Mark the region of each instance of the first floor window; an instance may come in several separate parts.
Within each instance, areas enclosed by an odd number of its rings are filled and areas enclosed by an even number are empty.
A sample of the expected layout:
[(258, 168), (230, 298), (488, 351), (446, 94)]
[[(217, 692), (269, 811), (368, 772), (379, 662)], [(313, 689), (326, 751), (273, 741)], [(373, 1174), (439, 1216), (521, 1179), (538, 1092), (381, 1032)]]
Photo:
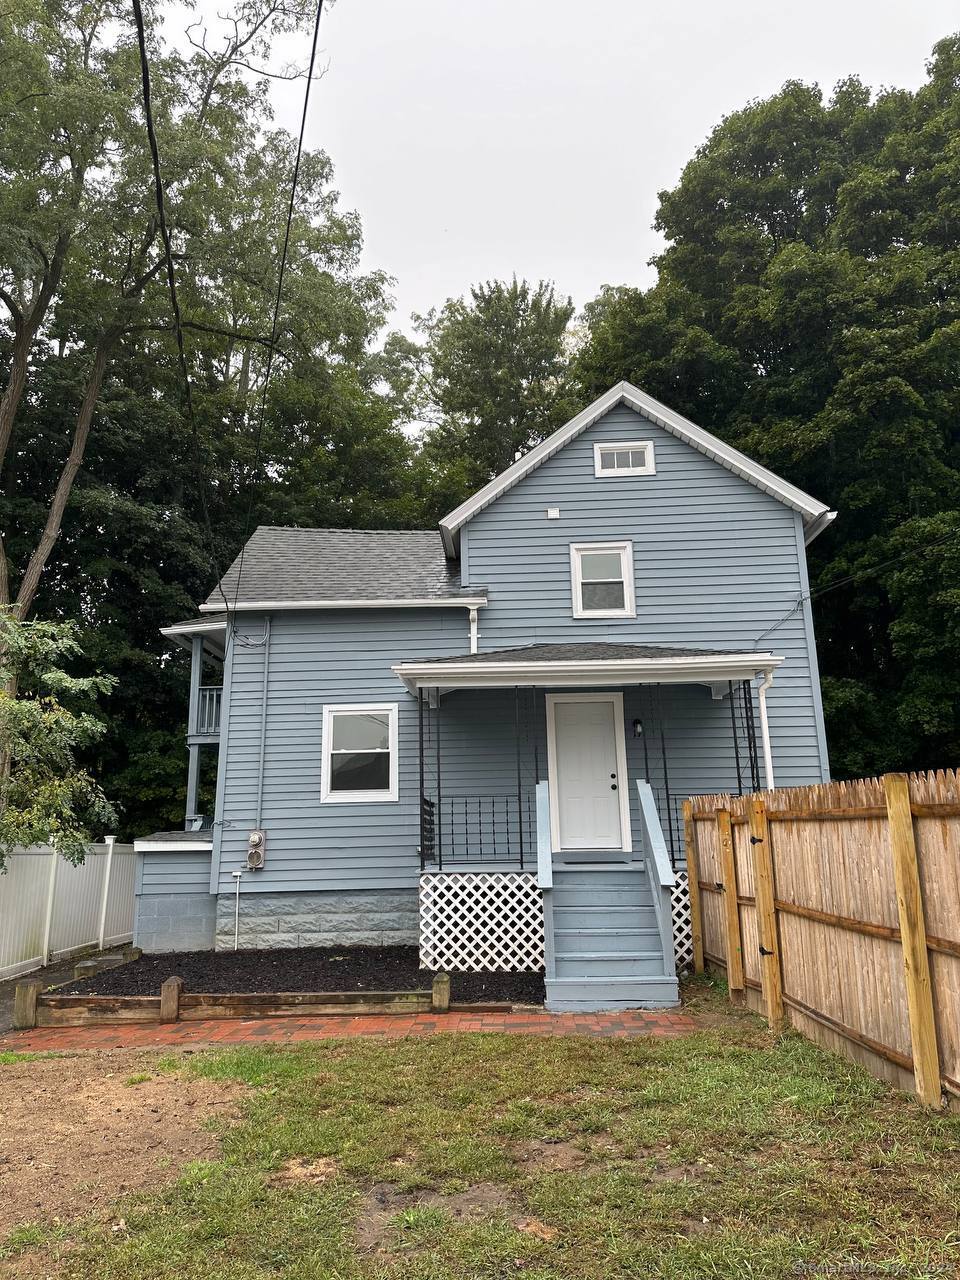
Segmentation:
[(324, 708), (322, 800), (344, 802), (390, 801), (398, 799), (397, 778), (397, 703), (341, 706), (329, 705)]
[(588, 543), (571, 545), (571, 572), (574, 617), (581, 618), (635, 617), (634, 576), (632, 542)]

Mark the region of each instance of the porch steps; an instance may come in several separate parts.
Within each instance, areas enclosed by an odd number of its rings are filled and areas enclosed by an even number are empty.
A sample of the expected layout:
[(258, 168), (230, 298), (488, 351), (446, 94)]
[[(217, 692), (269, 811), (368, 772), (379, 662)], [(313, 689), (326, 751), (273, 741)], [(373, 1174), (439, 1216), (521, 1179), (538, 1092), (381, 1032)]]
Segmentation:
[[(613, 927), (602, 929), (602, 941), (607, 950), (604, 954), (635, 953), (642, 951), (652, 951), (659, 955), (659, 930), (655, 926), (646, 928)], [(593, 953), (597, 936), (588, 929), (579, 929), (558, 928), (555, 917), (554, 928), (555, 949), (564, 955)]]
[(632, 954), (610, 951), (582, 952), (556, 958), (557, 977), (591, 977), (662, 976), (663, 962), (662, 953), (658, 950), (649, 952), (636, 952)]
[(547, 1008), (556, 1011), (584, 1011), (605, 1009), (673, 1007), (679, 1003), (675, 972), (666, 973), (652, 893), (644, 864), (588, 865), (555, 864), (551, 899), (554, 949), (553, 972), (546, 980)]
[(559, 906), (554, 902), (554, 927), (556, 932), (564, 931), (582, 933), (596, 926), (612, 929), (648, 929), (658, 936), (658, 931), (652, 903), (641, 907), (635, 906), (579, 905)]

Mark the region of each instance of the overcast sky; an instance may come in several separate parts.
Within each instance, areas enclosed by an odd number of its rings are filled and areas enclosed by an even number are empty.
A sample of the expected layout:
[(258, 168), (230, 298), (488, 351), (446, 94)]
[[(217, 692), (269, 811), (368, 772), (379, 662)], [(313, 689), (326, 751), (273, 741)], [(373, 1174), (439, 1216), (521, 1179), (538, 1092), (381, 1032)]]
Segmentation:
[[(649, 284), (655, 277), (648, 261), (661, 242), (652, 228), (659, 190), (673, 186), (694, 150), (723, 115), (795, 78), (829, 87), (852, 72), (872, 86), (916, 87), (925, 77), (924, 65), (934, 41), (960, 27), (960, 8), (946, 0), (807, 0), (800, 6), (777, 0), (587, 0), (338, 0), (322, 21), (321, 46), (330, 70), (313, 91), (307, 141), (331, 154), (345, 206), (359, 210), (365, 231), (367, 267), (381, 267), (397, 278), (395, 324), (408, 329), (410, 315), (464, 292), (473, 281), (513, 275), (551, 279), (580, 306), (606, 283)], [(277, 122), (298, 128), (303, 83), (276, 88)]]

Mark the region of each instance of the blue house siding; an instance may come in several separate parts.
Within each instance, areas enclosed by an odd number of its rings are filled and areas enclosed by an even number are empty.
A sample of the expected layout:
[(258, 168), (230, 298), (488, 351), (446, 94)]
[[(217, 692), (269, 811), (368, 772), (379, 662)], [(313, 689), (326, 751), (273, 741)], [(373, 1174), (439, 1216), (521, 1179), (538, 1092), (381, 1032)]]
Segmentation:
[(206, 950), (214, 948), (216, 901), (209, 892), (210, 850), (172, 850), (137, 854), (133, 943), (147, 953), (187, 950)]
[[(143, 866), (143, 925), (158, 939), (173, 935), (160, 918), (180, 901), (197, 934), (210, 937), (214, 912), (217, 945), (233, 946), (235, 871), (242, 870), (240, 945), (294, 946), (314, 942), (413, 940), (416, 933), (415, 889), (419, 870), (419, 764), (417, 703), (390, 669), (400, 661), (467, 654), (470, 634), (467, 610), (459, 608), (276, 611), (270, 618), (243, 613), (226, 651), (213, 856), (149, 855)], [(479, 611), (479, 652), (539, 643), (600, 640), (773, 652), (785, 656), (768, 698), (777, 783), (811, 783), (828, 775), (800, 516), (626, 406), (612, 411), (469, 522), (461, 532), (462, 581), (489, 592), (489, 605)], [(659, 796), (666, 791), (661, 730), (672, 796), (738, 787), (728, 699), (714, 700), (705, 686), (665, 685), (659, 690), (624, 687), (624, 714), (634, 849), (641, 847), (635, 779), (648, 775)], [(492, 796), (515, 802), (517, 791), (516, 703), (512, 689), (450, 692), (428, 719), (431, 736), (439, 723), (443, 799), (467, 828)], [(323, 706), (372, 702), (398, 704), (398, 801), (348, 804), (321, 802)], [(622, 539), (634, 542), (636, 619), (573, 619), (569, 544)], [(545, 689), (523, 692), (520, 738), (520, 791), (532, 803), (535, 780), (547, 776)], [(601, 480), (593, 475), (595, 441), (653, 440), (657, 474)], [(245, 871), (248, 833), (259, 825), (266, 831), (266, 865), (261, 872)], [(425, 763), (428, 791), (436, 783), (435, 737), (428, 738)], [(741, 756), (742, 782), (749, 787), (749, 765)], [(560, 519), (547, 520), (547, 507), (559, 507)], [(508, 835), (518, 832), (513, 808)]]
[[(466, 609), (416, 609), (277, 612), (271, 619), (261, 822), (267, 833), (265, 870), (243, 875), (242, 893), (409, 888), (415, 884), (419, 866), (419, 781), (417, 704), (390, 669), (403, 658), (444, 656), (468, 651), (469, 627)], [(234, 890), (232, 872), (245, 866), (248, 833), (256, 826), (264, 676), (263, 618), (244, 618), (232, 646), (231, 681), (224, 694), (229, 716), (228, 746), (221, 763), (222, 797), (215, 836), (210, 891), (224, 893)], [(399, 801), (362, 804), (320, 803), (323, 705), (388, 702), (398, 704)]]
[[(470, 582), (490, 587), (490, 604), (480, 612), (480, 652), (532, 643), (580, 640), (616, 640), (738, 650), (768, 649), (785, 657), (768, 698), (777, 783), (799, 785), (827, 777), (827, 763), (808, 609), (800, 608), (780, 622), (799, 602), (807, 584), (797, 513), (624, 405), (613, 410), (480, 513), (461, 530), (461, 545), (467, 548)], [(573, 619), (569, 551), (571, 542), (633, 540), (637, 613), (636, 619)], [(601, 479), (594, 476), (595, 441), (653, 440), (656, 465), (655, 475)], [(693, 727), (677, 748), (709, 760), (700, 726)], [(547, 507), (560, 507), (560, 519), (548, 520)], [(704, 714), (722, 718), (722, 703)], [(762, 634), (780, 621), (766, 640)], [(698, 772), (694, 786), (705, 785)]]

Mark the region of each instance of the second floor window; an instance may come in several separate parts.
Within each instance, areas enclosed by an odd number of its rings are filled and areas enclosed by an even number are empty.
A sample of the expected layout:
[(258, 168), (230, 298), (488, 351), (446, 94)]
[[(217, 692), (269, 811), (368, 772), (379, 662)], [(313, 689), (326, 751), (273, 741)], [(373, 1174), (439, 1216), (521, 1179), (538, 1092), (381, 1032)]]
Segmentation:
[(584, 543), (570, 545), (573, 612), (575, 618), (610, 618), (635, 616), (633, 552), (631, 541), (611, 543)]

